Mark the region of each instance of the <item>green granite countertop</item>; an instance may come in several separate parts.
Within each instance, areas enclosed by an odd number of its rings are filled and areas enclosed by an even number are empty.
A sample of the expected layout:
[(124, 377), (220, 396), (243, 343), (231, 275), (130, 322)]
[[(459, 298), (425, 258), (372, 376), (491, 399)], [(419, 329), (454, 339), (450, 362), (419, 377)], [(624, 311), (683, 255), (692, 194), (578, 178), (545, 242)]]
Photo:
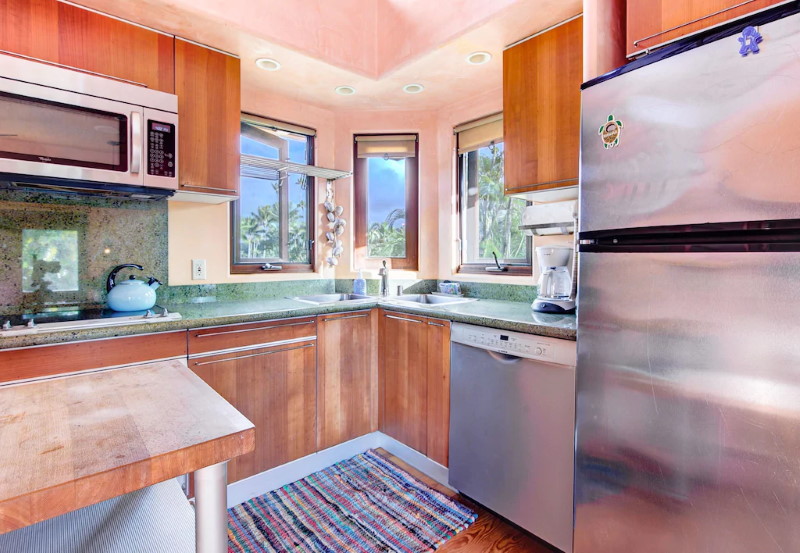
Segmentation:
[(398, 312), (417, 314), (459, 322), (564, 339), (576, 340), (576, 319), (574, 315), (557, 315), (533, 313), (528, 302), (518, 302), (483, 299), (448, 306), (436, 305), (401, 305), (388, 300), (377, 300), (355, 304), (350, 303), (322, 305), (313, 305), (288, 299), (269, 298), (264, 300), (171, 304), (162, 305), (172, 312), (181, 314), (183, 319), (158, 323), (49, 332), (28, 335), (0, 337), (0, 349), (85, 340), (257, 321), (368, 309), (379, 306)]

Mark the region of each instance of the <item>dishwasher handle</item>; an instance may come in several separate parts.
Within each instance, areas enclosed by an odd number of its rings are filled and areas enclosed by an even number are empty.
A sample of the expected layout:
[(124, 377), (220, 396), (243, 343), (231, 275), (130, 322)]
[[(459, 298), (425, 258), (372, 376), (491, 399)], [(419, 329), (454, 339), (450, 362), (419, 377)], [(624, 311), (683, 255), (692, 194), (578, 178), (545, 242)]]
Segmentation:
[(514, 364), (524, 360), (525, 358), (513, 355), (497, 352), (489, 350), (484, 350), (487, 354), (495, 360), (501, 363), (506, 364)]

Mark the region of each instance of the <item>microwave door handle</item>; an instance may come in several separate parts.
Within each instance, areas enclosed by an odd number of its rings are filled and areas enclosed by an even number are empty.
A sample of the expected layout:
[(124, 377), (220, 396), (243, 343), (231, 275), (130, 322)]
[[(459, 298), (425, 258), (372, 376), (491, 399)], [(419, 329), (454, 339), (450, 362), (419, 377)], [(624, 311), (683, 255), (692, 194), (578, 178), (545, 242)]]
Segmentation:
[(137, 174), (141, 171), (142, 145), (142, 114), (139, 112), (131, 112), (131, 154), (130, 173)]

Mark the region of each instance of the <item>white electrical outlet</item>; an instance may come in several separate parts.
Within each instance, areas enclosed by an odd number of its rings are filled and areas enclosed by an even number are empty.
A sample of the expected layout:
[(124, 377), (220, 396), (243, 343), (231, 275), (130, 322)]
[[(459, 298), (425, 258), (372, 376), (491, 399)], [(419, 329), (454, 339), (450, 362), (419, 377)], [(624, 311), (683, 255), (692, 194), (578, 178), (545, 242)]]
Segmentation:
[(192, 259), (192, 280), (203, 280), (207, 279), (207, 274), (206, 259)]

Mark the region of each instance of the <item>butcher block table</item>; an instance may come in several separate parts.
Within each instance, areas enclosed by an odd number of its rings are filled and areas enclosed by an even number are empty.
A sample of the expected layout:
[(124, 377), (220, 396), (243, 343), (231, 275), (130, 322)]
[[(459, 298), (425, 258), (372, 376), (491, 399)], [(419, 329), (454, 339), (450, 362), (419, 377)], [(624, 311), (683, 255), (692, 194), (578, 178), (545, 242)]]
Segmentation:
[[(189, 536), (198, 553), (222, 553), (227, 551), (227, 516), (226, 507), (227, 461), (254, 449), (254, 425), (187, 368), (184, 360), (171, 360), (16, 384), (0, 386), (0, 551), (25, 551), (21, 544), (31, 544), (32, 551), (54, 550), (67, 551), (68, 538), (54, 536), (59, 531), (96, 535), (95, 530), (80, 529), (84, 518), (90, 528), (120, 527), (123, 531), (121, 541), (130, 541), (131, 527), (142, 531), (136, 516), (150, 516), (169, 535), (179, 526), (171, 512), (192, 513), (186, 497), (167, 488), (171, 486), (181, 489), (174, 477), (194, 472), (195, 507), (194, 534)], [(132, 504), (131, 523), (119, 519), (122, 504)], [(178, 495), (184, 504), (174, 509), (167, 508), (163, 502)], [(128, 544), (118, 551), (161, 551)], [(106, 542), (97, 551), (117, 551)], [(74, 546), (81, 551), (92, 550), (84, 542)], [(104, 523), (103, 517), (115, 517), (114, 524)]]

